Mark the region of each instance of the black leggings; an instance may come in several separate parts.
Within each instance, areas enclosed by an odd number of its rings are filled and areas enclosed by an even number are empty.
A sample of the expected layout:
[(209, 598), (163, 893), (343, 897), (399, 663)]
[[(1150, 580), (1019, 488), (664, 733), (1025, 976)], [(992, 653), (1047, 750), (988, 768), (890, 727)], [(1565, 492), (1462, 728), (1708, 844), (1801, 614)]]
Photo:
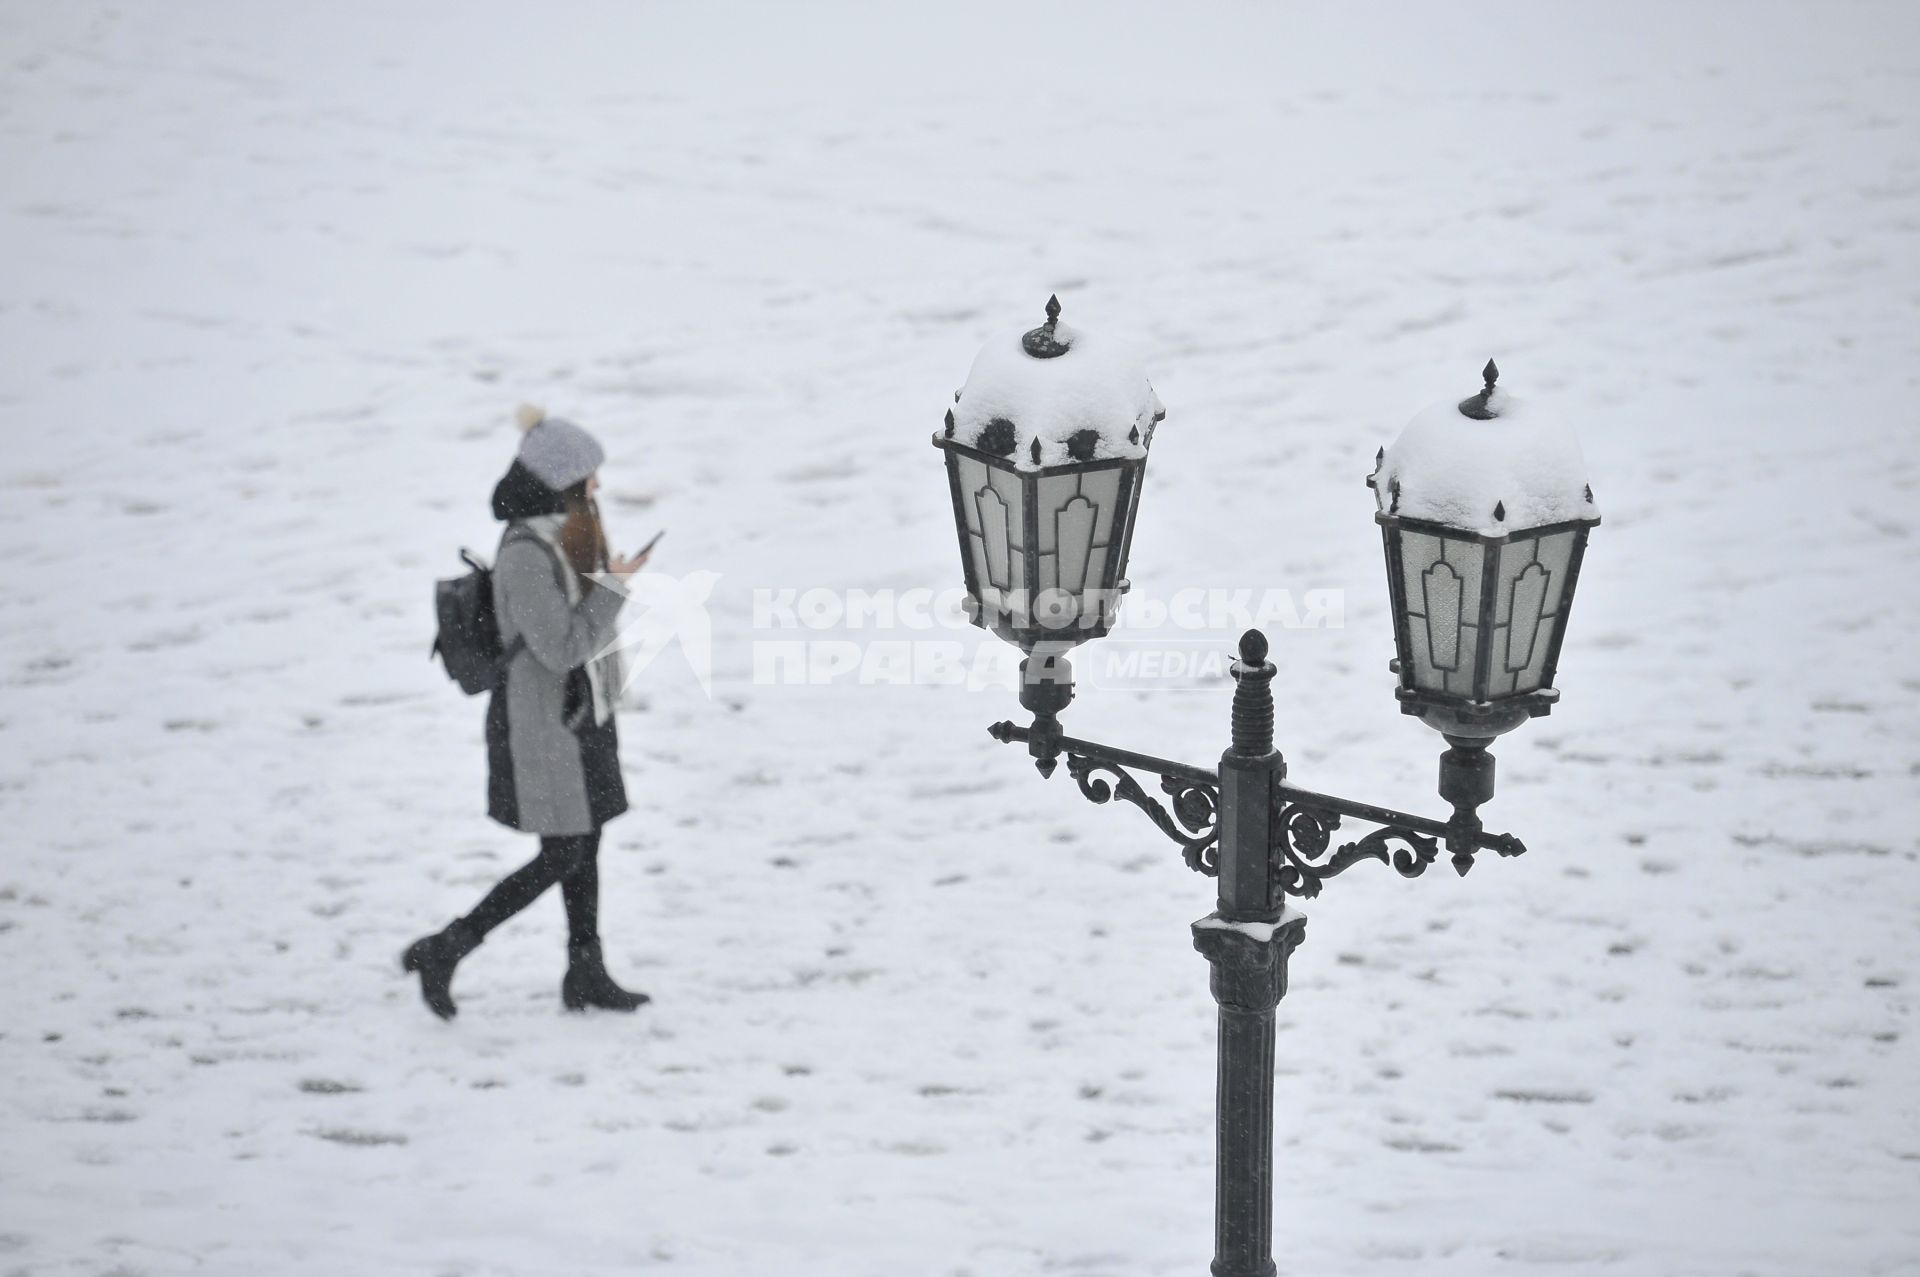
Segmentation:
[(598, 830), (582, 835), (542, 835), (539, 854), (524, 866), (503, 878), (464, 920), (481, 937), (522, 910), (557, 881), (560, 885), (567, 919), (570, 946), (581, 946), (597, 941), (598, 886), (597, 857), (600, 834)]

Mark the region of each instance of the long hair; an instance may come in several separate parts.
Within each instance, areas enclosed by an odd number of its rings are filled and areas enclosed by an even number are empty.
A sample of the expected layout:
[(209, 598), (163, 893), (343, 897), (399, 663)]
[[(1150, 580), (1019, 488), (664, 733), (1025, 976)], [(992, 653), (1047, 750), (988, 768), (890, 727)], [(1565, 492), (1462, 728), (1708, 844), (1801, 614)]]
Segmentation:
[(566, 518), (560, 531), (561, 545), (566, 559), (575, 572), (583, 577), (591, 573), (605, 570), (608, 564), (607, 543), (596, 503), (587, 495), (586, 482), (582, 481), (564, 491)]

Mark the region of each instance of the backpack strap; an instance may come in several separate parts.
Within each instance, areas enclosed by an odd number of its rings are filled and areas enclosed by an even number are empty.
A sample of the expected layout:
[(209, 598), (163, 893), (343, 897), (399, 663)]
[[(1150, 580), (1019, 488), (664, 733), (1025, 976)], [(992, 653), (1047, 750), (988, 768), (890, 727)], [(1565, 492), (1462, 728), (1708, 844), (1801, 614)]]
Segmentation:
[[(509, 526), (501, 541), (501, 550), (518, 541), (530, 541), (538, 545), (547, 553), (553, 564), (556, 583), (564, 594), (566, 589), (564, 576), (565, 566), (552, 546), (523, 522), (515, 522)], [(516, 634), (515, 639), (502, 652), (498, 667), (504, 672), (527, 646), (524, 634)]]
[(556, 582), (565, 593), (565, 583), (564, 572), (568, 570), (557, 551), (546, 539), (535, 532), (522, 521), (510, 525), (501, 542), (501, 550), (518, 541), (530, 541), (540, 546), (550, 559), (554, 568)]

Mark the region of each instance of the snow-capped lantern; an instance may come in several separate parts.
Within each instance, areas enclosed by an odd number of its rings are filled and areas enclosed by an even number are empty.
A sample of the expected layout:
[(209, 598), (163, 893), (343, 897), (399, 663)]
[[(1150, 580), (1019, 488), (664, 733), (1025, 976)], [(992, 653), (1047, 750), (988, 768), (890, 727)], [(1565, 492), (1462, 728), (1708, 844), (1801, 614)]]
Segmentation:
[(1439, 403), (1416, 415), (1392, 446), (1380, 452), (1370, 483), (1384, 539), (1398, 655), (1394, 665), (1402, 709), (1452, 737), (1488, 739), (1549, 711), (1559, 696), (1553, 681), (1589, 530), (1600, 522), (1577, 439), (1565, 427), (1537, 416), (1496, 386), (1498, 367), (1488, 360), (1483, 390), (1464, 401)]
[(1166, 415), (1139, 359), (1120, 343), (1060, 324), (1060, 302), (1052, 297), (1040, 328), (1004, 331), (982, 347), (933, 444), (944, 450), (972, 622), (1031, 653), (1039, 646), (1058, 651), (1108, 632), (1117, 613), (1141, 482), (1154, 426)]

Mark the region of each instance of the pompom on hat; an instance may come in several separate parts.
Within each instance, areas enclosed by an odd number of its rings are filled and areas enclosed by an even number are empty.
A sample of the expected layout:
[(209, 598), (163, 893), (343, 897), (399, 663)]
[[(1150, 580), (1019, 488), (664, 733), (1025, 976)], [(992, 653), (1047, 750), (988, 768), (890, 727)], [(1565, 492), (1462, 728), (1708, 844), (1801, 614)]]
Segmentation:
[(605, 461), (604, 448), (589, 432), (569, 421), (547, 416), (543, 408), (532, 404), (521, 404), (516, 412), (516, 421), (524, 434), (517, 453), (518, 462), (544, 485), (556, 491), (562, 491), (583, 481), (594, 473)]

